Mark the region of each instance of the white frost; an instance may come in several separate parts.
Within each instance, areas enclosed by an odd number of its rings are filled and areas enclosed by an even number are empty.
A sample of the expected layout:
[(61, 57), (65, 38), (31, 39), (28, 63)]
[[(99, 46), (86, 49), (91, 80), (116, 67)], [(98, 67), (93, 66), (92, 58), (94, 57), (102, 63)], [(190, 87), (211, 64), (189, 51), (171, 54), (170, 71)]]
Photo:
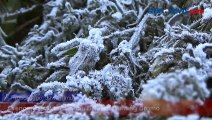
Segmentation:
[(119, 12), (115, 12), (117, 13), (112, 14), (112, 17), (118, 21), (120, 21), (122, 18), (123, 17), (121, 13)]
[(203, 16), (203, 20), (208, 20), (212, 18), (212, 8), (206, 8), (204, 11)]

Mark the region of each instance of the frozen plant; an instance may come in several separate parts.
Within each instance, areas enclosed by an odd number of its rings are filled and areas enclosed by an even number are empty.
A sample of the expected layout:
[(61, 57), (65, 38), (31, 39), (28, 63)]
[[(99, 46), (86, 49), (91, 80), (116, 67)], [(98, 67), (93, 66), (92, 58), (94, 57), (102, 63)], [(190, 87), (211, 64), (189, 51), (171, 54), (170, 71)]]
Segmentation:
[[(105, 105), (96, 101), (101, 100), (143, 100), (150, 99), (165, 100), (169, 102), (184, 100), (202, 101), (208, 98), (212, 93), (210, 84), (212, 73), (212, 29), (211, 0), (197, 0), (193, 1), (173, 0), (65, 0), (46, 0), (42, 2), (35, 0), (31, 0), (30, 4), (19, 10), (5, 12), (5, 7), (2, 0), (0, 3), (0, 77), (0, 92), (7, 92), (7, 96), (17, 91), (31, 93), (27, 100), (30, 102), (35, 101), (39, 97), (47, 97), (51, 96), (56, 100), (60, 101), (65, 97), (67, 92), (73, 93), (76, 98), (70, 103), (61, 103), (56, 105), (52, 103), (36, 103), (34, 107), (29, 107), (17, 113), (11, 113), (11, 109), (4, 111), (0, 111), (0, 114), (7, 114), (3, 118), (14, 119), (18, 118), (23, 119), (99, 119), (121, 118), (116, 106)], [(32, 22), (38, 20), (37, 16), (30, 21), (22, 21), (20, 29), (32, 23), (33, 23), (27, 35), (20, 41), (13, 40), (11, 45), (8, 37), (14, 34), (7, 34), (5, 26), (16, 18), (17, 22), (20, 15), (26, 15), (36, 7), (41, 7), (42, 17), (41, 24)], [(186, 8), (189, 10), (204, 9), (205, 13), (201, 15), (177, 14), (152, 14), (148, 13), (148, 8), (163, 8), (167, 11), (170, 8)], [(133, 116), (129, 114), (123, 117), (133, 119), (150, 119), (155, 117), (143, 112)], [(92, 110), (88, 111), (84, 110), (79, 110), (88, 105)], [(11, 32), (19, 35), (23, 30), (15, 30)], [(43, 114), (48, 116), (38, 117)], [(48, 110), (44, 111), (47, 105)]]

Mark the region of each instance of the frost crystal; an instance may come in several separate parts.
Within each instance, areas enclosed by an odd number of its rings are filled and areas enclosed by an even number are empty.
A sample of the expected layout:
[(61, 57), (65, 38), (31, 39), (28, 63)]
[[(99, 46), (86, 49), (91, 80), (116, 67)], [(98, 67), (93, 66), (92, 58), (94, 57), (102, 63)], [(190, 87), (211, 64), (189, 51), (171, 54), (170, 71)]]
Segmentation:
[[(207, 89), (204, 79), (205, 74), (200, 72), (203, 72), (195, 69), (197, 68), (189, 68), (189, 69), (181, 71), (177, 71), (173, 73), (166, 74), (162, 74), (155, 78), (156, 79), (149, 80), (147, 84), (143, 85), (142, 84), (143, 90), (143, 91), (140, 97), (142, 98), (140, 99), (163, 99), (169, 101), (174, 101), (183, 99), (192, 100), (196, 99), (197, 100), (202, 100), (209, 95), (209, 91)], [(200, 76), (198, 75), (201, 74)]]
[(206, 8), (204, 11), (203, 16), (203, 20), (208, 20), (212, 18), (212, 8)]
[[(116, 104), (105, 104), (98, 101), (104, 100), (116, 102), (121, 101), (136, 100), (132, 103), (132, 107), (145, 107), (145, 100), (164, 100), (173, 104), (177, 101), (185, 100), (202, 102), (212, 97), (212, 89), (211, 85), (212, 71), (212, 17), (211, 0), (196, 0), (192, 1), (174, 0), (34, 0), (26, 1), (16, 0), (18, 8), (11, 6), (11, 1), (0, 0), (0, 89), (0, 93), (6, 93), (6, 100), (14, 92), (26, 92), (31, 94), (27, 98), (28, 102), (34, 102), (35, 106), (24, 108), (15, 113), (13, 109), (17, 108), (18, 102), (14, 102), (7, 110), (0, 109), (0, 119), (25, 119), (46, 120), (75, 119), (79, 120), (100, 119), (162, 119), (158, 115), (154, 115), (154, 112), (144, 111), (136, 114), (131, 111), (121, 112), (121, 107)], [(171, 114), (171, 116), (164, 116), (164, 119), (200, 119), (201, 114), (191, 115), (184, 113), (187, 116), (182, 116), (178, 113), (173, 113), (170, 108), (163, 111)], [(184, 8), (189, 10), (204, 9), (204, 15), (192, 14), (170, 14), (166, 10), (173, 9)], [(151, 8), (163, 8), (165, 13), (161, 14), (152, 14), (147, 11)], [(69, 102), (63, 102), (68, 92), (72, 98)], [(45, 101), (44, 98), (51, 98), (58, 102)], [(41, 15), (36, 15), (39, 10)], [(23, 99), (23, 96), (15, 96)], [(21, 34), (26, 31), (26, 35)], [(22, 36), (21, 40), (17, 39)], [(142, 100), (139, 104), (137, 101)], [(15, 11), (12, 9), (20, 9)]]

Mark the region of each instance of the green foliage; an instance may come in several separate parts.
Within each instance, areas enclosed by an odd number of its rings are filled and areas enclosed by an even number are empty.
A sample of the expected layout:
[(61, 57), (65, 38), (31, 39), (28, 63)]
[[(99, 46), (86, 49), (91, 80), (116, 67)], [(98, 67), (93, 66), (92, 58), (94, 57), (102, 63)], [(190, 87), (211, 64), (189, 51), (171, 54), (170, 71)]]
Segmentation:
[(70, 57), (74, 56), (78, 50), (78, 48), (74, 48), (72, 49), (71, 49), (67, 51), (66, 52), (65, 54)]

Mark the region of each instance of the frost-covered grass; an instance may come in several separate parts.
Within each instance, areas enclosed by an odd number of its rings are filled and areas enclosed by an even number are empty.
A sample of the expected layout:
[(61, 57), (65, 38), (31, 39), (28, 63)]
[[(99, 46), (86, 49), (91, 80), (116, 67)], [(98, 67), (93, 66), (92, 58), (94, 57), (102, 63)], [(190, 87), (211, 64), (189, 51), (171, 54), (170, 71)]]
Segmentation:
[[(31, 93), (27, 101), (32, 101), (42, 93), (46, 96), (53, 95), (55, 99), (59, 100), (63, 97), (65, 92), (74, 92), (80, 94), (75, 98), (73, 103), (66, 103), (53, 106), (49, 103), (50, 109), (45, 111), (45, 106), (38, 104), (33, 107), (26, 108), (18, 113), (9, 114), (0, 119), (31, 119), (40, 120), (78, 119), (82, 120), (93, 119), (119, 119), (120, 115), (118, 111), (114, 106), (104, 105), (96, 102), (96, 100), (153, 100), (151, 99), (164, 100), (170, 102), (184, 100), (189, 100), (201, 102), (208, 98), (211, 93), (211, 88), (207, 88), (207, 81), (212, 75), (212, 5), (210, 0), (198, 1), (185, 1), (181, 2), (170, 0), (98, 0), (50, 0), (44, 5), (44, 16), (42, 26), (35, 25), (23, 41), (15, 46), (8, 45), (0, 38), (0, 92), (27, 91)], [(169, 14), (153, 15), (147, 13), (147, 9), (151, 7), (165, 7), (186, 7), (190, 9), (203, 7), (205, 11), (203, 15), (175, 15)], [(133, 119), (157, 119), (146, 112), (143, 112), (134, 116), (126, 116), (126, 118)], [(186, 119), (198, 119), (200, 115), (180, 116), (173, 116), (167, 116), (169, 120)], [(91, 106), (93, 111), (89, 114), (85, 114), (85, 111), (73, 111), (73, 109), (80, 109), (85, 104)], [(46, 116), (39, 116), (42, 114), (49, 114)]]

